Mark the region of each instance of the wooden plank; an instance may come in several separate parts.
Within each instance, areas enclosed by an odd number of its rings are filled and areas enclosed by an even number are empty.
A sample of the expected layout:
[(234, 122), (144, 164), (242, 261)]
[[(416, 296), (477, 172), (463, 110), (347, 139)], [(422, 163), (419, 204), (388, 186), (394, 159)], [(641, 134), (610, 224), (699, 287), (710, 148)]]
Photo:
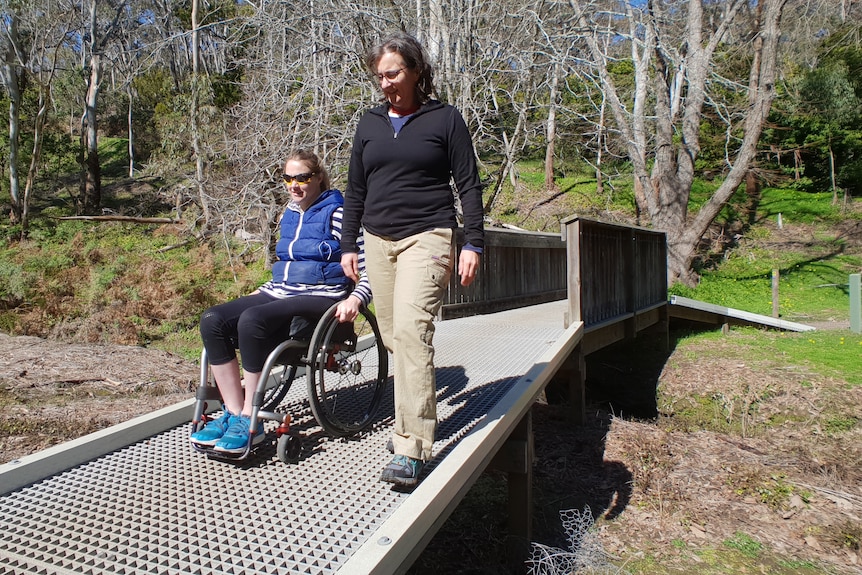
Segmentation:
[[(712, 304), (678, 296), (672, 296), (670, 302), (670, 312), (673, 317), (682, 317), (678, 314), (696, 315), (692, 310), (699, 312), (699, 317), (707, 318), (712, 317), (714, 323), (720, 322), (722, 318), (733, 323), (777, 328), (783, 330), (800, 332), (813, 331), (814, 327), (799, 323), (779, 319), (768, 316)], [(691, 319), (690, 316), (684, 319)]]
[(480, 302), (452, 303), (441, 306), (440, 317), (445, 320), (473, 315), (498, 312), (533, 305), (566, 299), (566, 290), (548, 292), (503, 298), (495, 300)]

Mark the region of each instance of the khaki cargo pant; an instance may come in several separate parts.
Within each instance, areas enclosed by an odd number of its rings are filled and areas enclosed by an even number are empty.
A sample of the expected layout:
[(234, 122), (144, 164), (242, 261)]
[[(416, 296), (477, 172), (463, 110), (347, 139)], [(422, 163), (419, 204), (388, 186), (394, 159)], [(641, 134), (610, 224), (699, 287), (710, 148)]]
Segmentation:
[(384, 239), (365, 232), (365, 255), (366, 267), (373, 294), (374, 308), (384, 344), (394, 357), (394, 375), (395, 428), (393, 438), (395, 453), (426, 461), (430, 459), (437, 424), (436, 383), (433, 340), (435, 329), (433, 321), (439, 311), (454, 266), (455, 250), (453, 229), (434, 229), (398, 241)]

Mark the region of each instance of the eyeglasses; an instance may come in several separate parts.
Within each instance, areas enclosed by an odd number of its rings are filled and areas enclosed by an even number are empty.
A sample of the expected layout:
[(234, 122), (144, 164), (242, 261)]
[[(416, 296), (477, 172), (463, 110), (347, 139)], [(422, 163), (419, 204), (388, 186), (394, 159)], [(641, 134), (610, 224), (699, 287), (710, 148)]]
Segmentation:
[(309, 182), (315, 174), (314, 172), (308, 172), (302, 173), (296, 175), (292, 175), (284, 173), (281, 177), (285, 184), (290, 184), (294, 181), (299, 184), (303, 184)]
[(403, 67), (396, 70), (390, 70), (379, 73), (373, 75), (380, 81), (381, 81), (385, 78), (391, 81), (396, 79), (404, 69)]

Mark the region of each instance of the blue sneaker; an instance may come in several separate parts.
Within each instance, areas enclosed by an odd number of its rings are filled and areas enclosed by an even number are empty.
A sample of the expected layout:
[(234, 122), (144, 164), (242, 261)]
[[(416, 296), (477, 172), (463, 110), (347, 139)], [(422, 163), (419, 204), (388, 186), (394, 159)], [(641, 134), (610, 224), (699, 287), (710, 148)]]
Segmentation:
[(223, 437), (229, 426), (232, 415), (225, 409), (220, 418), (211, 420), (200, 430), (191, 434), (190, 439), (192, 443), (202, 446), (213, 446)]
[[(228, 428), (221, 438), (215, 443), (214, 450), (229, 453), (242, 453), (248, 444), (250, 432), (250, 417), (242, 415), (232, 417)], [(256, 445), (264, 441), (265, 435), (263, 421), (259, 419), (257, 428), (252, 435), (252, 446)]]
[(398, 486), (412, 487), (418, 484), (419, 480), (424, 464), (421, 460), (412, 458), (402, 455), (395, 455), (391, 462), (384, 468), (380, 478), (381, 481), (392, 483)]

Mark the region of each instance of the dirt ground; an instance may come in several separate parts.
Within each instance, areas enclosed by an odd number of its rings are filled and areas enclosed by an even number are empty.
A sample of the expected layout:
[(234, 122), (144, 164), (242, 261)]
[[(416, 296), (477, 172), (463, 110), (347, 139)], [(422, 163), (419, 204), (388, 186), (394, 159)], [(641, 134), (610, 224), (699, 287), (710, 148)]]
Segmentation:
[[(703, 558), (694, 551), (747, 535), (766, 546), (758, 572), (742, 569), (721, 572), (789, 573), (772, 569), (782, 559), (821, 565), (824, 573), (862, 574), (862, 440), (862, 388), (841, 386), (837, 390), (801, 371), (741, 363), (729, 353), (707, 360), (690, 351), (685, 354), (676, 352), (655, 367), (664, 395), (684, 400), (700, 393), (737, 398), (762, 389), (758, 419), (794, 412), (784, 425), (772, 426), (768, 434), (735, 435), (673, 428), (671, 411), (685, 406), (652, 406), (653, 413), (638, 413), (640, 402), (614, 399), (612, 387), (643, 378), (624, 366), (597, 356), (587, 368), (595, 375), (586, 425), (572, 426), (566, 405), (542, 403), (534, 408), (536, 459), (534, 482), (536, 540), (546, 545), (566, 547), (558, 511), (588, 507), (596, 519), (598, 539), (605, 553), (622, 567), (651, 555), (668, 572), (689, 573)], [(72, 345), (30, 337), (0, 337), (0, 463), (191, 397), (199, 373), (194, 363), (158, 350), (116, 345)], [(501, 483), (491, 475), (491, 488), (472, 492), (419, 559), (425, 567), (410, 572), (440, 572), (436, 558), (446, 557), (446, 573), (500, 573), (481, 548), (503, 546), (505, 505), (480, 499)], [(814, 425), (819, 412), (842, 401), (848, 418), (856, 418), (855, 428), (838, 439)], [(655, 384), (641, 391), (655, 398)], [(474, 526), (466, 533), (458, 520)]]
[(197, 367), (184, 359), (162, 351), (138, 347), (106, 344), (70, 344), (28, 336), (15, 337), (0, 333), (0, 444), (0, 464), (129, 419), (148, 412), (191, 398), (199, 376)]

